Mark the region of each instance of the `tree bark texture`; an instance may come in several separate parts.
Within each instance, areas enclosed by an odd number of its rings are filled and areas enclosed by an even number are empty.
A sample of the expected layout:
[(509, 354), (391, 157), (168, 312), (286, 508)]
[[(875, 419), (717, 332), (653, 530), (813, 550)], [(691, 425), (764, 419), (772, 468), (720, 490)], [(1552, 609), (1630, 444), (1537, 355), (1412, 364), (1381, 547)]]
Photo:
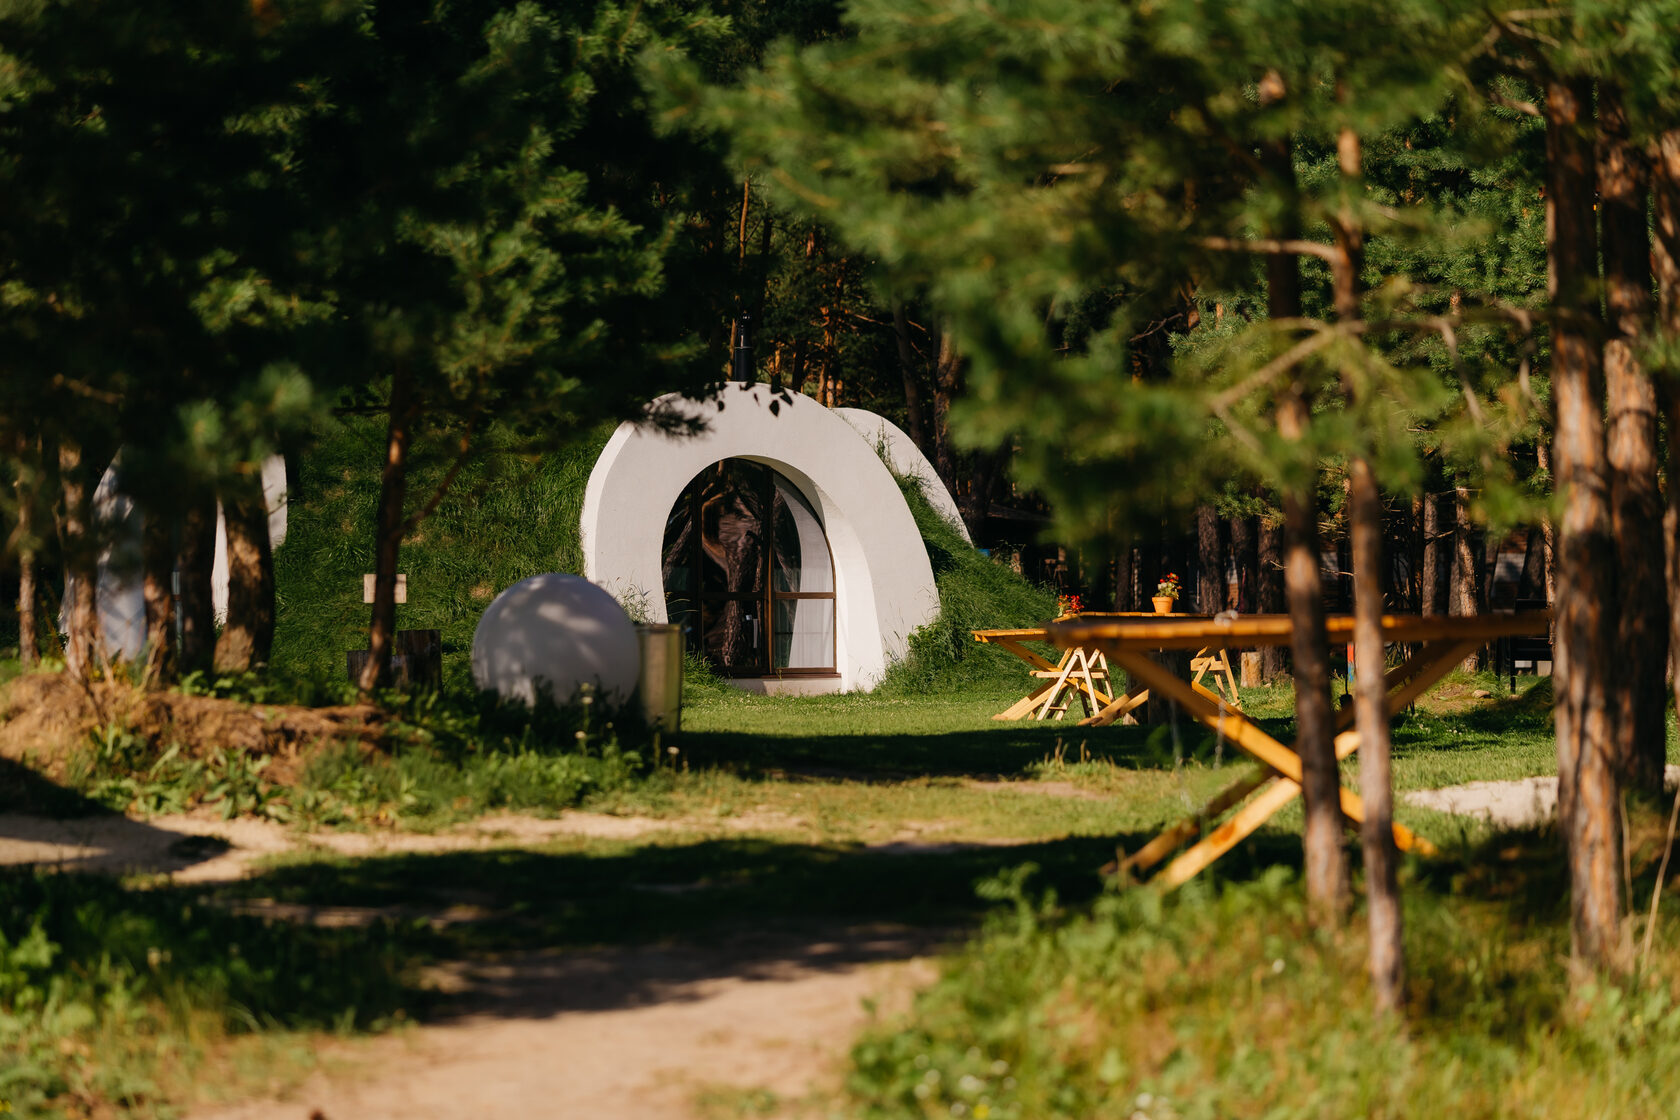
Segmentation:
[[(1450, 569), (1448, 614), (1455, 617), (1470, 617), (1479, 613), (1480, 565), (1477, 561), (1473, 526), (1470, 517), (1470, 492), (1467, 487), (1459, 486), (1453, 490), (1454, 515)], [(1476, 672), (1481, 666), (1481, 654), (1477, 652), (1466, 657), (1461, 665), (1465, 672)]]
[[(1556, 607), (1556, 538), (1555, 527), (1550, 517), (1543, 517), (1539, 525), (1542, 541), (1542, 556), (1543, 594), (1548, 607)], [(1536, 459), (1539, 470), (1545, 474), (1555, 494), (1556, 482), (1552, 469), (1551, 444), (1544, 436), (1536, 444)], [(1555, 635), (1555, 622), (1551, 633)]]
[(1446, 583), (1441, 579), (1443, 543), (1444, 536), (1440, 516), (1443, 497), (1437, 494), (1426, 494), (1422, 499), (1423, 537), (1423, 557), (1420, 574), (1421, 614), (1436, 615), (1444, 613)]
[[(1338, 767), (1334, 756), (1329, 662), (1320, 566), (1318, 522), (1314, 490), (1310, 485), (1283, 493), (1285, 598), (1292, 623), (1291, 651), (1296, 692), (1297, 750), (1302, 762), (1303, 778), (1305, 884), (1309, 910), (1317, 923), (1338, 925), (1345, 913), (1349, 891), (1347, 863), (1343, 849)], [(1284, 202), (1279, 208), (1285, 220), (1269, 234), (1284, 240), (1298, 236), (1299, 201), (1291, 146), (1287, 139), (1266, 145), (1261, 157)], [(1292, 254), (1267, 255), (1268, 314), (1274, 319), (1295, 319), (1302, 314), (1299, 262)], [(1277, 407), (1277, 427), (1282, 439), (1297, 443), (1305, 439), (1309, 416), (1305, 387), (1297, 374)], [(1269, 96), (1265, 87), (1274, 86), (1273, 96), (1281, 96), (1282, 80), (1271, 74), (1262, 85), (1262, 98)]]
[(1115, 556), (1114, 575), (1115, 585), (1112, 609), (1119, 612), (1135, 611), (1137, 601), (1134, 591), (1135, 566), (1133, 545), (1129, 539), (1125, 539), (1117, 547)]
[(66, 572), (66, 591), (64, 600), (65, 654), (67, 668), (73, 675), (86, 679), (90, 676), (99, 653), (99, 631), (96, 599), (98, 546), (93, 534), (91, 502), (94, 487), (93, 468), (84, 449), (73, 441), (65, 440), (58, 445), (58, 462), (61, 491), (61, 503), (58, 515), (58, 531)]
[(958, 377), (961, 360), (950, 332), (942, 325), (939, 334), (938, 354), (933, 379), (932, 433), (934, 448), (934, 464), (942, 479), (955, 495), (960, 494), (956, 455), (949, 430), (948, 413), (958, 391)]
[(1365, 874), (1373, 992), (1379, 1011), (1397, 1011), (1404, 999), (1404, 965), (1401, 906), (1397, 882), (1398, 853), (1393, 840), (1393, 801), (1386, 689), (1384, 679), (1385, 649), (1381, 626), (1383, 603), (1379, 574), (1382, 569), (1382, 507), (1377, 486), (1367, 461), (1359, 457), (1350, 462), (1351, 497), (1350, 522), (1355, 590), (1356, 724), (1360, 738), (1359, 779), (1365, 815), (1361, 830)]
[(180, 582), (179, 605), (181, 629), (177, 668), (182, 672), (207, 671), (211, 668), (215, 639), (215, 627), (212, 582), (216, 532), (217, 504), (212, 493), (195, 494), (182, 513), (177, 564)]
[(1226, 601), (1226, 607), (1244, 614), (1254, 613), (1256, 609), (1255, 595), (1256, 591), (1258, 561), (1258, 543), (1255, 519), (1248, 517), (1235, 517), (1230, 520), (1229, 528), (1232, 557), (1237, 575), (1237, 591), (1234, 600)]
[(1196, 613), (1212, 616), (1223, 609), (1226, 591), (1220, 519), (1211, 504), (1197, 507), (1195, 517), (1197, 540), (1197, 575), (1195, 605)]
[(1597, 274), (1592, 86), (1584, 79), (1555, 77), (1546, 81), (1548, 285), (1554, 312), (1552, 385), (1556, 412), (1553, 464), (1564, 513), (1558, 530), (1556, 649), (1554, 672), (1556, 737), (1559, 773), (1559, 817), (1570, 867), (1572, 957), (1582, 972), (1625, 965), (1620, 890), (1622, 840), (1609, 678), (1621, 666), (1614, 649), (1618, 603), (1603, 409), (1604, 391), (1593, 280)]
[(17, 447), (17, 460), (20, 465), (14, 483), (17, 511), (15, 538), (19, 565), (19, 586), (17, 604), (19, 632), (19, 657), (24, 667), (33, 667), (39, 660), (36, 571), (37, 559), (35, 511), (39, 488), (39, 450), (36, 442), (25, 435), (19, 435)]
[(1654, 797), (1661, 797), (1666, 745), (1668, 610), (1663, 527), (1664, 504), (1658, 477), (1659, 426), (1657, 392), (1638, 355), (1651, 313), (1650, 241), (1647, 224), (1647, 169), (1642, 156), (1632, 146), (1616, 82), (1599, 82), (1599, 194), (1608, 332), (1603, 351), (1608, 401), (1607, 454), (1610, 471), (1612, 515), (1621, 598), (1617, 621), (1618, 670), (1612, 677), (1612, 720), (1619, 777), (1624, 784)]
[(161, 687), (174, 680), (175, 656), (175, 617), (172, 581), (176, 560), (173, 524), (169, 518), (157, 511), (143, 509), (141, 550), (142, 568), (142, 590), (145, 619), (145, 660), (143, 678), (147, 687)]
[[(1656, 144), (1651, 183), (1653, 200), (1655, 237), (1652, 258), (1656, 267), (1659, 327), (1671, 345), (1680, 338), (1680, 130), (1665, 133)], [(1680, 391), (1672, 379), (1664, 379), (1659, 398), (1668, 425), (1666, 506), (1664, 525), (1666, 573), (1669, 610), (1670, 650), (1680, 653), (1680, 485), (1675, 484), (1680, 478)], [(1673, 682), (1676, 704), (1680, 707), (1680, 673), (1676, 673)]]
[[(1283, 584), (1283, 551), (1281, 522), (1269, 517), (1262, 517), (1259, 522), (1258, 536), (1257, 609), (1260, 614), (1283, 614), (1286, 608)], [(1283, 646), (1266, 646), (1261, 649), (1261, 672), (1263, 680), (1270, 683), (1284, 676), (1287, 671), (1287, 657)]]
[(409, 373), (400, 369), (393, 374), (388, 414), (387, 458), (383, 468), (376, 518), (374, 601), (371, 614), (368, 658), (357, 685), (362, 691), (369, 691), (388, 680), (395, 626), (395, 598), (397, 569), (404, 528), (403, 512), (406, 495), (407, 453), (416, 412)]
[(228, 605), (226, 621), (215, 646), (214, 663), (218, 673), (241, 673), (264, 667), (268, 662), (274, 634), (274, 588), (271, 544), (268, 533), (267, 511), (259, 471), (239, 477), (224, 493), (222, 502), (228, 559)]
[(933, 450), (929, 436), (920, 365), (915, 355), (910, 336), (911, 328), (906, 310), (902, 303), (895, 302), (892, 309), (894, 331), (901, 377), (905, 397), (908, 432), (921, 451), (931, 459)]
[(1428, 498), (1426, 494), (1413, 496), (1406, 524), (1406, 547), (1410, 578), (1405, 597), (1408, 610), (1414, 613), (1423, 614), (1422, 576), (1425, 547), (1424, 521)]
[[(1393, 802), (1382, 617), (1384, 610), (1384, 507), (1368, 458), (1355, 454), (1348, 462), (1347, 497), (1355, 621), (1356, 725), (1360, 738), (1360, 787), (1365, 809), (1361, 838), (1366, 872), (1369, 960), (1375, 1003), (1380, 1012), (1396, 1012), (1403, 1001), (1404, 965), (1401, 911), (1397, 880), (1397, 854), (1392, 835)], [(1361, 261), (1362, 226), (1348, 202), (1357, 192), (1362, 176), (1361, 146), (1356, 131), (1343, 127), (1337, 140), (1344, 201), (1335, 229), (1338, 251), (1332, 270), (1337, 317), (1345, 323), (1360, 319), (1358, 280)], [(1350, 405), (1357, 404), (1354, 379), (1344, 376), (1343, 388)]]

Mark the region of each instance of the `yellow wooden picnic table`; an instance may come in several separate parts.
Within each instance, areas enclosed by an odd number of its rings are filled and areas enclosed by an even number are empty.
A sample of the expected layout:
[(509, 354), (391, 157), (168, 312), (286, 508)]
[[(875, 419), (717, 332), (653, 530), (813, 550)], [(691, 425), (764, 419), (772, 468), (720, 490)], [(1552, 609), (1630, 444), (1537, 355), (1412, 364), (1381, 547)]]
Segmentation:
[[(1230, 619), (1128, 618), (1107, 620), (1078, 618), (1056, 621), (1047, 628), (1051, 642), (1065, 650), (1094, 651), (1126, 669), (1132, 678), (1174, 700), (1193, 718), (1221, 734), (1260, 762), (1260, 768), (1212, 798), (1197, 814), (1170, 826), (1120, 865), (1128, 871), (1146, 871), (1187, 841), (1201, 837), (1154, 879), (1168, 889), (1181, 885), (1252, 833), (1301, 791), (1302, 767), (1297, 751), (1279, 742), (1207, 688), (1180, 679), (1147, 656), (1154, 651), (1194, 649), (1209, 650), (1285, 645), (1292, 640), (1292, 623), (1288, 615), (1250, 615)], [(1383, 616), (1384, 641), (1414, 645), (1417, 651), (1385, 674), (1390, 716), (1412, 703), (1469, 654), (1494, 638), (1548, 633), (1550, 611), (1459, 617)], [(1351, 707), (1338, 714), (1334, 747), (1338, 760), (1350, 756), (1360, 745)], [(1394, 837), (1400, 849), (1433, 855), (1432, 844), (1396, 823)], [(1326, 621), (1327, 638), (1333, 643), (1350, 641), (1354, 630), (1352, 616), (1330, 616)], [(1341, 809), (1350, 824), (1363, 821), (1363, 803), (1352, 790), (1340, 790)]]
[[(1054, 664), (1022, 643), (1049, 643), (1050, 633), (1047, 627), (973, 630), (975, 640), (1004, 649), (1028, 664), (1032, 677), (1045, 681), (993, 719), (1002, 720), (1062, 718), (1076, 698), (1085, 712), (1079, 726), (1104, 726), (1120, 720), (1149, 699), (1147, 687), (1115, 696), (1106, 658), (1100, 650), (1072, 646), (1064, 648), (1060, 660)], [(1226, 649), (1202, 649), (1191, 660), (1192, 684), (1199, 685), (1210, 674), (1217, 693), (1229, 707), (1240, 709), (1240, 698)], [(1084, 614), (1058, 620), (1087, 622), (1132, 619), (1207, 619), (1211, 616), (1128, 613)]]

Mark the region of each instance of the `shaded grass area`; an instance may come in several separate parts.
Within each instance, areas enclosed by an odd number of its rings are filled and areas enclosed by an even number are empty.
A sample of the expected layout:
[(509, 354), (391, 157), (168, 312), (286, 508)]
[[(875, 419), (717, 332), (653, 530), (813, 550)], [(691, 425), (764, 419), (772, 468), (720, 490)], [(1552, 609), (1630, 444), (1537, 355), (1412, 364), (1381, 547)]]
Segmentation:
[(111, 1109), (139, 1115), (171, 1114), (213, 1039), (304, 1030), (380, 1029), (421, 1006), (408, 971), (417, 959), (398, 927), (334, 930), (285, 925), (232, 915), (198, 890), (133, 890), (105, 877), (13, 871), (0, 873), (0, 1045), (0, 1095), (13, 1115), (83, 1115)]

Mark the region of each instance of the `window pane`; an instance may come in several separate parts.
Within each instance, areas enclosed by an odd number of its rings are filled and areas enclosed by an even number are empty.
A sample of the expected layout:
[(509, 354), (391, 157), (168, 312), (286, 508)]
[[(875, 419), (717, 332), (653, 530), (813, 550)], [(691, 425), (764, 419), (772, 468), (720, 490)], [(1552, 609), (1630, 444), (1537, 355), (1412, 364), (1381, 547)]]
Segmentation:
[(740, 460), (728, 460), (703, 474), (700, 495), (700, 558), (701, 585), (704, 590), (746, 593), (762, 590), (765, 540), (765, 467)]
[(790, 482), (778, 475), (775, 479), (774, 514), (775, 551), (772, 574), (773, 589), (780, 592), (832, 592), (834, 588), (833, 570), (825, 535), (819, 518), (804, 497)]
[(834, 638), (835, 604), (832, 599), (777, 599), (773, 605), (774, 628), (773, 669), (834, 669)]

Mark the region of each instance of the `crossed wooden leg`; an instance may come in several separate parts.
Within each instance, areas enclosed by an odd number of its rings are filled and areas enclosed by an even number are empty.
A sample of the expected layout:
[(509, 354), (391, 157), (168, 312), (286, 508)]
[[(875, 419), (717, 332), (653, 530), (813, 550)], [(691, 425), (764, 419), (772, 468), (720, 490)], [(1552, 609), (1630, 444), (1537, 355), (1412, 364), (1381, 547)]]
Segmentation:
[[(1260, 770), (1216, 795), (1196, 816), (1173, 824), (1122, 864), (1134, 872), (1151, 867), (1184, 842), (1203, 833), (1203, 822), (1215, 818), (1258, 791), (1262, 792), (1160, 872), (1155, 881), (1168, 890), (1179, 886), (1244, 839), (1301, 792), (1300, 756), (1265, 733), (1245, 717), (1222, 706), (1221, 698), (1198, 685), (1181, 682), (1139, 653), (1115, 652), (1114, 659), (1180, 704), (1194, 718), (1227, 737), (1264, 764)], [(1472, 641), (1430, 643), (1384, 677), (1390, 692), (1386, 709), (1391, 716), (1406, 707), (1482, 643)], [(1350, 708), (1339, 714), (1334, 745), (1337, 759), (1344, 759), (1358, 749), (1359, 738)], [(1431, 844), (1396, 823), (1393, 831), (1398, 848), (1427, 855), (1435, 853)], [(1357, 795), (1344, 787), (1339, 793), (1343, 814), (1352, 822), (1363, 821), (1363, 806)]]
[(1206, 675), (1211, 671), (1215, 691), (1224, 698), (1229, 706), (1240, 710), (1241, 705), (1235, 676), (1231, 667), (1227, 650), (1222, 648), (1212, 652), (1205, 648), (1196, 654), (1191, 663), (1194, 674), (1192, 684), (1200, 684)]
[(1087, 710), (1101, 710), (1114, 702), (1097, 684), (1098, 677), (1104, 686), (1111, 687), (1106, 660), (1100, 652), (1072, 649), (1064, 651), (1059, 662), (1054, 664), (1018, 642), (1010, 640), (994, 640), (993, 644), (1001, 646), (1031, 666), (1034, 676), (1046, 682), (992, 718), (1001, 721), (1017, 720), (1035, 713), (1035, 718), (1044, 719), (1054, 710), (1059, 717), (1066, 707), (1057, 708), (1056, 703), (1065, 688), (1075, 688)]
[[(1035, 718), (1042, 721), (1053, 712), (1059, 720), (1077, 696), (1087, 716), (1112, 703), (1111, 698), (1096, 687), (1094, 678), (1099, 677), (1108, 686), (1108, 668), (1106, 660), (1100, 652), (1088, 652), (1078, 647), (1065, 652), (1059, 665), (1052, 670), (1036, 670), (1033, 676), (1051, 678), (1051, 683)], [(1070, 691), (1070, 695), (1063, 699), (1063, 694)]]

